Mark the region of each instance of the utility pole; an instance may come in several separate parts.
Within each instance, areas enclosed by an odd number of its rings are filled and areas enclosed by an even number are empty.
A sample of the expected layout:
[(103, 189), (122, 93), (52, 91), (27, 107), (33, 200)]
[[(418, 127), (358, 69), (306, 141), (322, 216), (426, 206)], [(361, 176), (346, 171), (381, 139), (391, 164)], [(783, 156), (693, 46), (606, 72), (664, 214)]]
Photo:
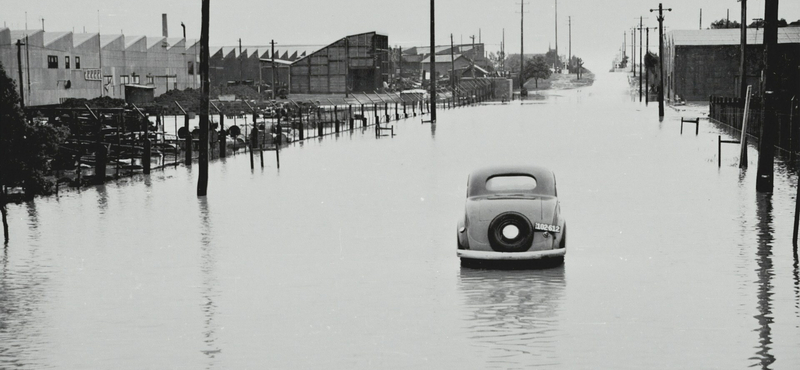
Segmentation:
[(524, 0), (522, 0), (521, 3), (521, 40), (520, 67), (519, 75), (520, 85), (520, 89), (523, 90), (524, 88), (523, 74), (524, 66), (524, 23), (523, 25), (524, 19)]
[(642, 18), (640, 15), (640, 22), (638, 30), (639, 30), (639, 62), (640, 60), (639, 67), (639, 102), (643, 101), (642, 100), (642, 78), (643, 80), (642, 73), (642, 66), (643, 62), (642, 49)]
[(572, 63), (571, 44), (571, 16), (568, 16), (568, 32), (569, 36), (568, 51), (568, 72), (571, 71), (572, 67)]
[(453, 35), (452, 32), (450, 36), (451, 42), (451, 88), (454, 94), (456, 94), (456, 89), (455, 85), (456, 81), (456, 73), (454, 65), (454, 48)]
[(505, 47), (504, 27), (502, 30), (501, 55), (502, 53), (501, 66), (501, 70), (503, 74), (504, 77), (505, 75), (505, 56), (506, 56), (504, 47)]
[(635, 50), (636, 46), (635, 29), (635, 27), (634, 26), (631, 30), (632, 53), (631, 63), (633, 75), (635, 78), (636, 74), (636, 54)]
[(657, 19), (659, 23), (659, 47), (660, 87), (658, 95), (659, 103), (659, 117), (664, 117), (664, 74), (663, 67), (664, 63), (663, 52), (663, 22), (664, 18), (663, 13), (664, 10), (669, 11), (673, 10), (670, 8), (664, 9), (660, 2), (658, 9), (650, 9), (650, 13), (657, 10), (659, 15), (658, 15)]
[(472, 50), (473, 56), (470, 61), (471, 61), (471, 74), (472, 78), (475, 78), (474, 59), (475, 55), (475, 44), (474, 39), (475, 41), (475, 37), (474, 35), (470, 36), (470, 37), (472, 41)]
[(243, 64), (242, 51), (242, 47), (241, 38), (239, 38), (238, 41), (239, 50), (240, 78), (239, 83), (242, 84), (243, 84)]
[(25, 104), (24, 97), (23, 71), (22, 66), (21, 47), (26, 44), (22, 43), (21, 39), (18, 39), (16, 43), (17, 49), (18, 69), (20, 96), (20, 106), (24, 113)]
[(271, 73), (272, 95), (272, 99), (275, 99), (277, 92), (275, 82), (275, 48), (275, 43), (272, 39), (270, 43), (271, 47)]
[(430, 43), (431, 61), (430, 65), (431, 85), (430, 83), (431, 89), (430, 104), (431, 122), (433, 125), (436, 121), (436, 71), (435, 67), (436, 63), (435, 44), (435, 8), (434, 6), (435, 0), (430, 0)]
[(764, 119), (760, 131), (758, 163), (756, 185), (757, 192), (771, 193), (773, 189), (775, 128), (777, 123), (776, 108), (776, 91), (778, 87), (777, 65), (779, 65), (777, 49), (778, 29), (777, 25), (778, 19), (778, 0), (765, 0), (764, 25), (764, 34), (763, 39), (765, 47), (764, 84), (764, 100), (763, 105)]
[[(209, 26), (210, 0), (202, 0), (202, 18), (200, 48), (200, 65), (201, 85), (200, 110), (200, 129), (199, 152), (199, 174), (197, 192), (197, 197), (203, 197), (207, 195), (208, 179), (209, 124)], [(188, 131), (186, 135), (192, 135)]]
[(747, 5), (746, 7), (747, 0), (739, 0), (741, 3), (741, 21), (740, 28), (741, 34), (740, 39), (740, 59), (739, 68), (740, 84), (739, 88), (740, 92), (740, 98), (744, 99), (746, 96), (747, 87), (746, 78), (746, 50), (747, 40), (746, 11)]
[(700, 8), (699, 21), (699, 29), (702, 29), (702, 8)]
[[(649, 101), (649, 73), (645, 67), (645, 100), (646, 106), (648, 105)], [(646, 34), (645, 47), (645, 54), (649, 56), (649, 31), (651, 27), (645, 27)], [(652, 27), (652, 29), (657, 29), (656, 27)]]
[(555, 30), (555, 58), (554, 63), (560, 68), (558, 49), (558, 38), (557, 25), (558, 21), (557, 8), (557, 0), (555, 0), (555, 16), (554, 20)]

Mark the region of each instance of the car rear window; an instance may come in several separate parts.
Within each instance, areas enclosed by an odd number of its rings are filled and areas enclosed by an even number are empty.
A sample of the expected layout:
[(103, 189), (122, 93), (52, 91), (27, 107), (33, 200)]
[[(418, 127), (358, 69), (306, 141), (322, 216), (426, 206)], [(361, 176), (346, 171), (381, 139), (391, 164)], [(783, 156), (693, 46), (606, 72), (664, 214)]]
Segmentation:
[(537, 185), (537, 181), (534, 177), (525, 175), (502, 175), (490, 177), (486, 181), (486, 189), (492, 192), (510, 193), (517, 192), (529, 192), (535, 189)]

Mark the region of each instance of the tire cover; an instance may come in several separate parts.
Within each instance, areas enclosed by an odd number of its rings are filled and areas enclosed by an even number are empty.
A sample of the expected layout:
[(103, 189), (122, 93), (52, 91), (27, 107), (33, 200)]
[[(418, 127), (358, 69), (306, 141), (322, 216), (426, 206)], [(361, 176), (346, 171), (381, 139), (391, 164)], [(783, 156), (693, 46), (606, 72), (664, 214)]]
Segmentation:
[[(517, 212), (504, 212), (495, 217), (489, 225), (487, 232), (491, 248), (496, 251), (501, 252), (521, 252), (529, 249), (534, 235), (532, 225), (528, 218)], [(507, 239), (502, 232), (505, 227), (510, 225), (516, 226), (520, 233), (513, 239)]]

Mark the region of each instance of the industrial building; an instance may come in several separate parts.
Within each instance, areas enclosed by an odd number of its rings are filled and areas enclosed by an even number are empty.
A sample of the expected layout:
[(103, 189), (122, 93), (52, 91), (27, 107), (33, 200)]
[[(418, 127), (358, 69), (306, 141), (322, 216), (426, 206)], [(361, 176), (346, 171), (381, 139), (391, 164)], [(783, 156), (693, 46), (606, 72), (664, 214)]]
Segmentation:
[[(7, 74), (19, 85), (19, 65), (22, 65), (22, 81), (25, 92), (24, 100), (28, 106), (57, 104), (68, 98), (94, 98), (100, 96), (125, 99), (125, 85), (151, 86), (156, 96), (173, 89), (199, 88), (199, 44), (197, 40), (187, 40), (183, 38), (113, 35), (93, 33), (47, 32), (40, 30), (12, 30), (0, 27), (0, 59)], [(19, 40), (21, 60), (17, 58)]]
[(288, 93), (323, 93), (370, 92), (380, 89), (384, 83), (389, 81), (389, 55), (388, 36), (373, 31), (347, 36), (322, 47), (313, 48), (288, 45), (275, 51), (273, 56), (270, 51), (240, 49), (225, 47), (212, 51), (209, 64), (210, 72), (210, 79), (212, 86), (249, 85), (271, 88), (274, 68), (274, 84), (279, 88), (285, 88)]
[[(665, 36), (664, 69), (666, 87), (665, 92), (667, 98), (673, 100), (677, 98), (688, 101), (708, 100), (711, 95), (734, 97), (739, 95), (740, 29), (706, 29), (704, 30), (676, 30), (668, 32)], [(783, 27), (778, 29), (778, 54), (781, 61), (779, 65), (781, 80), (779, 86), (797, 93), (800, 76), (797, 67), (800, 63), (800, 27)], [(760, 81), (764, 63), (763, 29), (747, 28), (746, 66), (746, 83), (753, 86), (753, 90), (757, 95), (761, 94)]]
[[(436, 71), (438, 75), (449, 75), (454, 66), (457, 75), (463, 75), (466, 70), (472, 71), (471, 66), (477, 66), (483, 71), (491, 69), (491, 62), (485, 57), (484, 44), (480, 43), (475, 44), (443, 45), (434, 47), (435, 55)], [(423, 71), (430, 72), (430, 47), (413, 47), (402, 50), (402, 61), (400, 67), (405, 75), (422, 76)]]

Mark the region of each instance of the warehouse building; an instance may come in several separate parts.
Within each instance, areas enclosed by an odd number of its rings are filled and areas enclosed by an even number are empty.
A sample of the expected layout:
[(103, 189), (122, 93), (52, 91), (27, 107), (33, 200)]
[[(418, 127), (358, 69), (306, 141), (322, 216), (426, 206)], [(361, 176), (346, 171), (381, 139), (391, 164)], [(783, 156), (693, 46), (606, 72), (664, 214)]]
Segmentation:
[(290, 72), (290, 93), (327, 93), (370, 92), (380, 89), (384, 84), (389, 82), (389, 51), (388, 36), (373, 32), (347, 36), (330, 44), (291, 63)]
[[(739, 95), (740, 29), (706, 29), (704, 30), (677, 30), (669, 32), (665, 35), (664, 72), (667, 98), (673, 100), (677, 98), (688, 101), (707, 101), (711, 95), (735, 97)], [(781, 81), (779, 85), (786, 89), (799, 93), (797, 86), (800, 79), (797, 67), (800, 63), (800, 27), (780, 27), (778, 31), (778, 50)], [(763, 29), (747, 28), (746, 66), (746, 84), (752, 85), (757, 96), (761, 94), (760, 81), (764, 63)]]
[(20, 86), (16, 41), (23, 43), (20, 47), (23, 86), (25, 91), (25, 103), (30, 106), (57, 104), (68, 98), (94, 98), (100, 96), (125, 99), (125, 85), (145, 85), (153, 87), (156, 96), (169, 90), (200, 87), (197, 66), (199, 59), (199, 43), (195, 40), (190, 41), (180, 38), (110, 35), (93, 33), (47, 32), (40, 30), (12, 30), (0, 27), (0, 59), (7, 74)]

